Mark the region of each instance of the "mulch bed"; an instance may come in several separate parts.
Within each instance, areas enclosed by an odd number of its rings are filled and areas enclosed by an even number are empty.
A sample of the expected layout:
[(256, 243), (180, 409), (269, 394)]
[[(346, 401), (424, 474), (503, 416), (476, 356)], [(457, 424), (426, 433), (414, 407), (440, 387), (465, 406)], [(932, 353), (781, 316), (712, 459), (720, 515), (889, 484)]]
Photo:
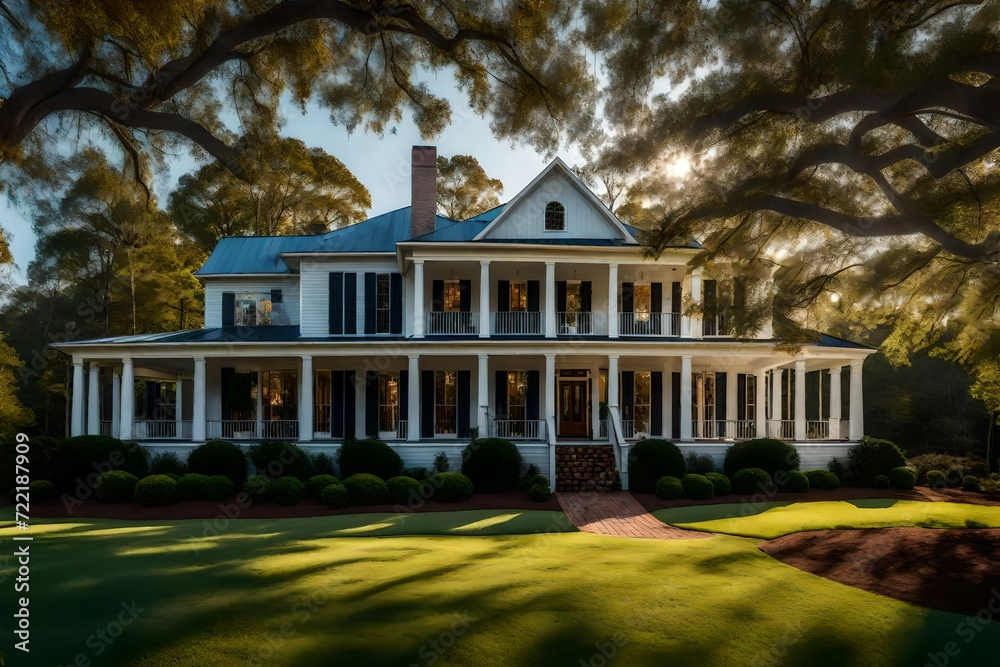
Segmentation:
[(1000, 598), (1000, 572), (997, 568), (997, 555), (1000, 551), (1000, 529), (943, 530), (912, 527), (859, 530), (825, 530), (792, 534), (761, 543), (761, 550), (784, 563), (837, 582), (928, 608), (965, 614), (975, 614), (986, 608), (994, 597)]
[[(225, 501), (184, 501), (161, 507), (144, 507), (135, 503), (113, 504), (104, 503), (94, 498), (87, 499), (80, 504), (73, 504), (69, 511), (61, 499), (43, 503), (31, 502), (31, 518), (92, 518), (138, 520), (162, 520), (214, 518), (225, 512), (226, 508), (238, 507), (235, 496)], [(412, 509), (407, 506), (407, 511), (422, 512), (433, 512), (471, 510), (535, 510), (562, 511), (554, 494), (546, 501), (541, 503), (533, 501), (523, 492), (505, 492), (490, 494), (476, 494), (467, 501), (452, 503), (428, 501)], [(272, 503), (252, 505), (239, 509), (239, 518), (285, 518), (372, 513), (395, 513), (394, 505), (360, 506), (332, 509), (313, 501), (305, 500), (300, 503), (287, 507)]]
[(918, 487), (914, 490), (919, 492), (926, 500), (937, 501), (957, 502), (989, 506), (1000, 506), (1000, 498), (995, 495), (988, 496), (976, 492), (964, 491), (960, 489), (933, 489), (926, 487)]
[[(875, 498), (885, 498), (905, 500), (933, 500), (915, 490), (907, 491), (895, 489), (879, 489), (844, 487), (832, 491), (814, 490), (804, 493), (788, 493), (780, 492), (766, 498), (767, 501), (784, 502), (839, 501)], [(634, 492), (630, 492), (647, 511), (652, 511), (669, 508), (697, 505), (737, 503), (752, 499), (754, 503), (761, 499), (759, 495), (749, 497), (733, 494), (718, 497), (705, 501), (696, 501), (688, 499), (664, 500), (653, 495)]]

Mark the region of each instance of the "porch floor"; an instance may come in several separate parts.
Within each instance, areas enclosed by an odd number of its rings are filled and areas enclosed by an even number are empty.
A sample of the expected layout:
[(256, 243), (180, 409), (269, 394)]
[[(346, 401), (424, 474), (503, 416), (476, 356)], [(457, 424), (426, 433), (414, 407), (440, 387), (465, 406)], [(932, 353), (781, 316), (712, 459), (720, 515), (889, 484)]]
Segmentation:
[(697, 539), (711, 537), (709, 533), (682, 529), (666, 525), (647, 512), (629, 492), (556, 492), (556, 497), (570, 521), (581, 531), (610, 536), (640, 538), (667, 539)]

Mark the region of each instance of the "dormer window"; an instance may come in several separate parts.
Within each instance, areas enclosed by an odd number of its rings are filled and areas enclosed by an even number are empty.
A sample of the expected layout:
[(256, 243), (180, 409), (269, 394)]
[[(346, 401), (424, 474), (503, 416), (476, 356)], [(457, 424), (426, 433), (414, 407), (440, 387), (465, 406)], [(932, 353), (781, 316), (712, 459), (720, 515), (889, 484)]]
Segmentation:
[(546, 204), (545, 210), (544, 231), (565, 231), (565, 208), (560, 202), (550, 202)]

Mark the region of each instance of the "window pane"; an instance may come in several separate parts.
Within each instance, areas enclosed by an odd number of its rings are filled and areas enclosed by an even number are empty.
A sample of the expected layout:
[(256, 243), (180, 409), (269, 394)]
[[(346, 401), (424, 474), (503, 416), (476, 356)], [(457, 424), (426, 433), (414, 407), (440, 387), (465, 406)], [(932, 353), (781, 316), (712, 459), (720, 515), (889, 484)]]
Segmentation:
[(651, 312), (651, 288), (649, 284), (635, 284), (633, 290), (634, 308), (636, 313), (647, 314)]
[(513, 280), (510, 284), (511, 295), (510, 310), (521, 312), (527, 311), (527, 285), (526, 281), (513, 282)]
[(443, 310), (446, 312), (459, 312), (461, 309), (461, 303), (460, 280), (446, 280), (444, 284), (444, 297)]
[(546, 204), (545, 212), (544, 229), (547, 231), (561, 231), (565, 229), (565, 210), (562, 204), (558, 202), (550, 202)]

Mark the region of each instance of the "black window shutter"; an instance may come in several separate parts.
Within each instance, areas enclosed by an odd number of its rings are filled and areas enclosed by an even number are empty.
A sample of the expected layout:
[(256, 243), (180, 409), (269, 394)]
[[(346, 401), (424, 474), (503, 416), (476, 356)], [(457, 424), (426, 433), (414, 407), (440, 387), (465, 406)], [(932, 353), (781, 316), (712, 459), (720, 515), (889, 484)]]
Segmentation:
[(621, 371), (621, 395), (622, 419), (627, 420), (633, 419), (634, 407), (634, 371)]
[(399, 410), (400, 420), (409, 420), (409, 395), (408, 370), (401, 370), (399, 373), (399, 388), (398, 392)]
[(672, 429), (671, 438), (680, 438), (681, 420), (681, 374), (673, 371), (671, 379), (671, 405)]
[(344, 371), (344, 431), (345, 437), (354, 437), (356, 434), (356, 393), (355, 388), (356, 382), (354, 370)]
[(156, 408), (159, 388), (157, 383), (152, 381), (147, 381), (145, 384), (145, 411), (144, 415), (147, 420), (154, 420), (160, 418), (160, 417), (156, 415)]
[(497, 370), (495, 373), (495, 414), (494, 416), (496, 420), (503, 420), (507, 419), (508, 376), (506, 370)]
[(471, 305), (472, 295), (471, 280), (461, 280), (459, 285), (460, 293), (460, 311), (466, 313), (471, 312)]
[(374, 334), (376, 329), (376, 274), (368, 271), (365, 275), (365, 315), (364, 319), (365, 323), (365, 334)]
[(716, 316), (718, 310), (717, 303), (717, 282), (714, 280), (704, 280), (703, 293), (703, 305), (706, 319)]
[(566, 312), (567, 306), (567, 281), (556, 281), (556, 312)]
[(423, 370), (421, 373), (421, 399), (420, 403), (421, 417), (420, 437), (433, 437), (435, 428), (434, 419), (435, 415), (434, 380), (435, 372), (431, 370)]
[(581, 281), (581, 311), (589, 313), (592, 309), (592, 285), (591, 281)]
[(650, 398), (651, 402), (650, 411), (651, 416), (650, 431), (650, 435), (663, 435), (663, 412), (662, 387), (663, 383), (662, 372), (655, 371), (651, 373), (651, 387)]
[(343, 330), (345, 334), (357, 334), (357, 273), (345, 273), (343, 282), (344, 284), (344, 295), (343, 299), (344, 307), (344, 326)]
[(365, 372), (366, 389), (365, 404), (366, 436), (377, 438), (379, 433), (378, 404), (378, 372), (370, 370)]
[(228, 396), (229, 394), (229, 386), (232, 377), (235, 372), (235, 368), (227, 367), (223, 367), (221, 370), (222, 407), (222, 419), (227, 420), (232, 419), (232, 410), (229, 406)]
[(535, 370), (527, 371), (526, 413), (527, 420), (538, 420), (540, 411), (540, 371)]
[(681, 312), (682, 300), (682, 284), (679, 282), (671, 282), (671, 312), (678, 314)]
[(335, 370), (331, 372), (331, 437), (338, 438), (344, 437), (344, 417), (345, 411), (344, 380), (344, 371)]
[(329, 334), (343, 334), (343, 273), (337, 272), (331, 272), (329, 275)]
[(529, 280), (527, 283), (527, 310), (530, 312), (539, 312), (540, 306), (540, 281), (534, 280)]
[(498, 280), (497, 297), (497, 312), (505, 312), (510, 310), (510, 282), (507, 280)]
[(719, 371), (716, 375), (716, 390), (715, 394), (716, 402), (716, 420), (724, 422), (727, 418), (727, 374)]
[(282, 289), (271, 289), (270, 292), (270, 299), (272, 303), (282, 303), (283, 298)]
[(471, 371), (465, 370), (459, 370), (457, 373), (457, 406), (456, 429), (458, 437), (470, 437), (470, 419)]
[(663, 285), (661, 282), (651, 283), (651, 312), (656, 313), (662, 312), (662, 307)]
[(235, 318), (235, 293), (225, 292), (222, 295), (222, 307), (221, 320), (222, 326), (234, 326)]
[(403, 306), (403, 288), (402, 275), (398, 273), (392, 273), (390, 276), (390, 333), (395, 334), (402, 334)]
[(622, 313), (629, 313), (634, 312), (634, 283), (628, 282), (626, 283), (622, 283), (621, 289), (622, 299)]
[(746, 420), (755, 418), (751, 415), (747, 415), (747, 395), (746, 391), (747, 387), (747, 375), (741, 373), (737, 375), (737, 420)]
[(444, 280), (432, 280), (432, 293), (431, 297), (432, 301), (432, 312), (442, 312), (444, 303)]

